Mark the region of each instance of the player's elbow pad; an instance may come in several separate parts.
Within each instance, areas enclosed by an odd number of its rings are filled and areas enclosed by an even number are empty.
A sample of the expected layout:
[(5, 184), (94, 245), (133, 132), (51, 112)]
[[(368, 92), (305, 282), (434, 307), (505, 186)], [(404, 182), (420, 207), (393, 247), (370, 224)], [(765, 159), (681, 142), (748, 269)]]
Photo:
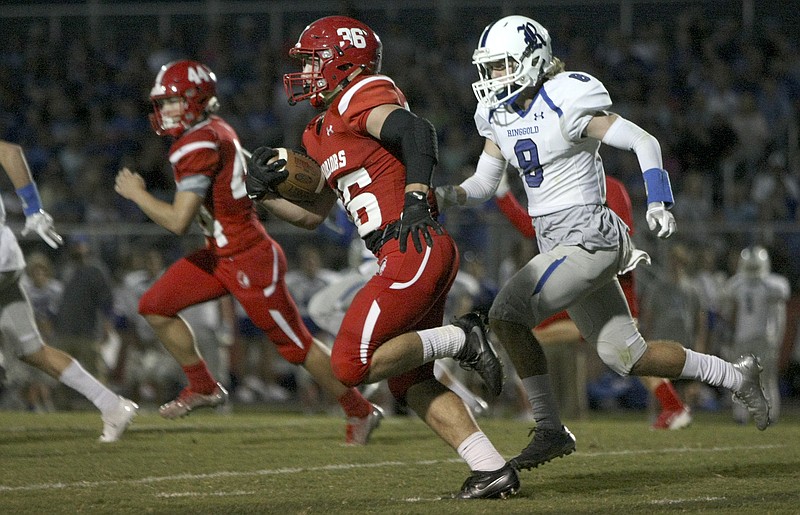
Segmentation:
[(406, 184), (418, 183), (430, 185), (433, 169), (438, 162), (438, 145), (436, 131), (431, 122), (404, 109), (395, 109), (385, 118), (380, 134), (380, 141), (406, 166)]

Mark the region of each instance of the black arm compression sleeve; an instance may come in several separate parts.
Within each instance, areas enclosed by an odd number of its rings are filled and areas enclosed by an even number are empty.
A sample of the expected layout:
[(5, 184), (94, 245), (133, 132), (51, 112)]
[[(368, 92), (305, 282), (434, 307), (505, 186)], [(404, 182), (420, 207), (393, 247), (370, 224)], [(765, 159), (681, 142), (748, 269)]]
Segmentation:
[(438, 147), (435, 127), (427, 119), (421, 118), (405, 109), (395, 109), (386, 118), (380, 132), (380, 139), (387, 149), (406, 166), (406, 184), (419, 183), (430, 185), (433, 169), (438, 161)]

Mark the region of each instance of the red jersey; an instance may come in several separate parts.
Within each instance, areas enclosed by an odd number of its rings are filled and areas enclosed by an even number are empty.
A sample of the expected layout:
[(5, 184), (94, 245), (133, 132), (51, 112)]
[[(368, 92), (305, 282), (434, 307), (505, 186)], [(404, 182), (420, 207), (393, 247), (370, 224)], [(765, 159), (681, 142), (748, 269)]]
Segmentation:
[[(447, 232), (440, 234), (431, 231), (433, 246), (427, 246), (418, 254), (412, 246), (404, 253), (400, 253), (398, 239), (388, 240), (376, 254), (380, 262), (380, 269), (355, 296), (345, 315), (332, 347), (331, 362), (334, 373), (341, 382), (348, 386), (360, 385), (368, 375), (373, 354), (377, 348), (396, 336), (411, 331), (433, 328), (442, 324), (446, 296), (454, 280), (459, 261), (457, 247)], [(407, 109), (406, 99), (390, 78), (382, 75), (368, 75), (355, 78), (332, 102), (324, 113), (316, 117), (308, 124), (303, 135), (303, 144), (310, 156), (319, 163), (328, 183), (338, 194), (362, 238), (400, 218), (404, 204), (406, 181), (406, 167), (367, 131), (366, 122), (372, 109), (381, 105), (397, 105)], [(432, 362), (389, 379), (390, 390), (400, 399), (410, 385), (433, 378)]]
[(195, 192), (204, 198), (198, 214), (198, 220), (206, 236), (206, 248), (197, 250), (174, 262), (140, 299), (139, 312), (144, 315), (151, 314), (172, 317), (187, 307), (231, 294), (241, 303), (251, 320), (264, 331), (283, 357), (292, 363), (303, 364), (313, 341), (284, 282), (287, 265), (283, 250), (268, 234), (258, 219), (252, 202), (247, 195), (244, 180), (246, 168), (244, 156), (236, 133), (225, 121), (215, 115), (195, 125), (174, 142), (170, 150), (169, 159), (173, 166), (177, 190)]
[[(609, 208), (617, 214), (628, 227), (631, 235), (634, 231), (632, 205), (629, 195), (622, 181), (606, 175), (606, 202)], [(532, 238), (536, 235), (530, 217), (527, 212), (517, 200), (510, 191), (495, 199), (500, 210), (513, 225), (519, 231), (526, 237)], [(638, 301), (635, 292), (635, 281), (631, 271), (619, 277), (619, 281), (628, 302), (629, 307), (634, 318), (638, 317), (639, 310)], [(554, 321), (569, 318), (565, 311), (554, 315), (543, 321), (539, 326), (547, 326)]]
[(303, 135), (303, 145), (310, 156), (319, 163), (328, 183), (338, 194), (362, 238), (371, 232), (399, 219), (404, 205), (405, 175), (405, 166), (366, 131), (367, 116), (375, 106), (393, 104), (408, 108), (405, 96), (389, 77), (381, 75), (369, 75), (356, 78), (332, 103), (324, 113), (317, 116), (308, 124)]
[(218, 116), (211, 116), (209, 119), (192, 127), (173, 143), (169, 152), (169, 162), (172, 163), (177, 191), (194, 191), (205, 198), (198, 214), (198, 221), (206, 237), (208, 247), (214, 249), (219, 256), (228, 256), (242, 252), (267, 238), (266, 231), (258, 219), (252, 201), (248, 198), (244, 180), (246, 169), (245, 160), (238, 137), (232, 127)]

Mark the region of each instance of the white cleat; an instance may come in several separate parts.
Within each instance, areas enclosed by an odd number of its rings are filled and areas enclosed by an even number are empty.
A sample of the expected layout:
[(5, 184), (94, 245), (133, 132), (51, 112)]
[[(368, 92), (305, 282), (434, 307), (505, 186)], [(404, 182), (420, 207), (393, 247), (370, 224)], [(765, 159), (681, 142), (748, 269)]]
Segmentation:
[(743, 377), (743, 381), (739, 390), (734, 392), (732, 396), (733, 401), (747, 408), (754, 420), (758, 429), (764, 431), (770, 423), (770, 406), (766, 398), (761, 382), (760, 377), (763, 369), (758, 358), (752, 354), (740, 356), (733, 364), (733, 367), (740, 371)]
[(130, 424), (137, 413), (138, 408), (137, 404), (123, 397), (119, 397), (120, 400), (118, 406), (114, 409), (112, 413), (104, 414), (102, 418), (104, 425), (102, 434), (99, 438), (99, 442), (106, 443), (117, 442)]
[(673, 411), (663, 410), (655, 422), (652, 426), (653, 429), (679, 430), (687, 427), (691, 424), (693, 419), (689, 407), (683, 407), (682, 409)]

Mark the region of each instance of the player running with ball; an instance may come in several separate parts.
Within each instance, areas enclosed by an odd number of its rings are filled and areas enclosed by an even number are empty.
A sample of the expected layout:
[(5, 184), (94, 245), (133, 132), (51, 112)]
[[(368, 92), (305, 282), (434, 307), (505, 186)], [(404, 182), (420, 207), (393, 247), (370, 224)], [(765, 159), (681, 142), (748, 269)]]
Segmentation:
[(287, 177), (278, 164), (270, 164), (274, 149), (256, 150), (247, 184), (250, 196), (260, 200), (277, 215), (301, 227), (313, 228), (321, 224), (339, 197), (360, 235), (379, 262), (379, 270), (356, 294), (334, 342), (332, 352), (333, 373), (345, 384), (353, 386), (388, 379), (390, 390), (397, 400), (407, 405), (466, 461), (473, 472), (457, 495), (461, 498), (508, 497), (520, 488), (517, 473), (496, 450), (459, 397), (434, 379), (433, 364), (438, 357), (453, 357), (464, 366), (478, 371), (494, 395), (502, 390), (502, 366), (488, 342), (481, 320), (475, 313), (461, 317), (454, 324), (441, 327), (446, 297), (458, 271), (458, 252), (454, 242), (431, 214), (428, 193), (437, 156), (436, 135), (432, 124), (410, 112), (403, 93), (388, 76), (380, 75), (382, 44), (370, 27), (350, 17), (336, 16), (316, 20), (305, 29), (289, 54), (300, 60), (302, 71), (285, 75), (284, 80), (290, 103), (306, 100), (324, 111), (309, 122), (303, 135), (303, 147), (322, 168), (330, 186), (312, 203), (299, 205), (275, 196), (275, 186)]

